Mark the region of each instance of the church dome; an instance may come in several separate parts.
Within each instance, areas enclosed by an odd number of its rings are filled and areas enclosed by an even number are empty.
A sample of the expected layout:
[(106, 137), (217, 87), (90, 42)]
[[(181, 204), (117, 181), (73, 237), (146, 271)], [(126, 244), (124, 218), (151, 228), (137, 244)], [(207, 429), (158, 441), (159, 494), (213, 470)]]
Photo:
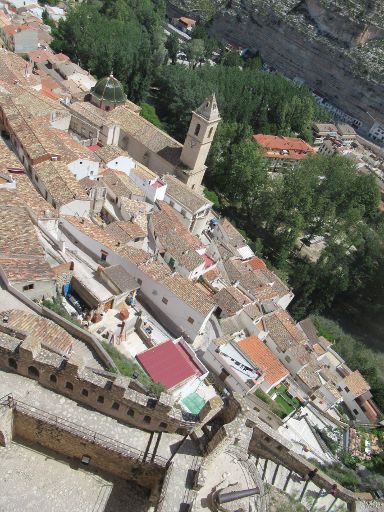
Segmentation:
[(100, 79), (96, 84), (90, 91), (92, 95), (100, 101), (104, 101), (115, 104), (121, 104), (126, 102), (127, 98), (124, 92), (122, 84), (111, 74), (111, 76)]

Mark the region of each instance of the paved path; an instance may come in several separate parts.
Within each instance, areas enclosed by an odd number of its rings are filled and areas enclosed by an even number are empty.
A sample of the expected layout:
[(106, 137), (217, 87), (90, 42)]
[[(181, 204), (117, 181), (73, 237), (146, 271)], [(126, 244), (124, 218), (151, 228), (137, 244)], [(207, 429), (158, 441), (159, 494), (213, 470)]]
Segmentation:
[(75, 466), (65, 458), (59, 459), (51, 452), (41, 452), (15, 442), (6, 448), (0, 448), (0, 512), (73, 512), (120, 512), (125, 511), (144, 512), (148, 510), (147, 493), (134, 483), (130, 483), (111, 476), (85, 470), (80, 467)]
[[(42, 387), (35, 381), (16, 374), (0, 371), (0, 397), (11, 393), (17, 398), (30, 405), (75, 423), (117, 441), (135, 448), (144, 452), (149, 445), (151, 453), (156, 446), (157, 434), (153, 435), (150, 433), (121, 423), (112, 418), (82, 406), (76, 402)], [(182, 437), (176, 434), (162, 433), (160, 437), (160, 441), (156, 453), (166, 459), (170, 458), (173, 449), (177, 447)]]

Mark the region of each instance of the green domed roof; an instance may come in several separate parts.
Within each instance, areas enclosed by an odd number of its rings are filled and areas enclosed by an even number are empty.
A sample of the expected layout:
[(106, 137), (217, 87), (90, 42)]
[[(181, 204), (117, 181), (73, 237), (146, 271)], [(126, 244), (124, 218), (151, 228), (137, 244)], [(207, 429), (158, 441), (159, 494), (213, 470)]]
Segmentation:
[(120, 82), (111, 74), (111, 76), (100, 79), (96, 84), (91, 90), (91, 94), (100, 100), (107, 101), (116, 104), (124, 103), (127, 99), (122, 86)]

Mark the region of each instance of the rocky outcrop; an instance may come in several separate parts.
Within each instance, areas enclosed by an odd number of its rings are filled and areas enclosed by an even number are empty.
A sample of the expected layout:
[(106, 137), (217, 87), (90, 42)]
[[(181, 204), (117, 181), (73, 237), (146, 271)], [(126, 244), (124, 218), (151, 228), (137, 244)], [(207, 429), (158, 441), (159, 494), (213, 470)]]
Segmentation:
[[(368, 126), (372, 125), (372, 120), (368, 113), (384, 124), (384, 2), (375, 0), (229, 0), (224, 7), (219, 8), (210, 23), (210, 30), (217, 37), (241, 46), (249, 47), (260, 52), (265, 61), (290, 78), (298, 77), (304, 80), (310, 88), (316, 91), (350, 115), (360, 120)], [(194, 0), (171, 0), (179, 7), (190, 7)]]

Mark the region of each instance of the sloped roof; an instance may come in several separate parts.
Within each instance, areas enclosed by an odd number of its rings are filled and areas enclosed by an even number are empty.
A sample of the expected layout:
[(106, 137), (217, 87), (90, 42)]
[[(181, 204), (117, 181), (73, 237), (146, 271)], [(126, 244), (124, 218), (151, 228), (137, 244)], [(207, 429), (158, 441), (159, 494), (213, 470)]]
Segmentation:
[(8, 316), (7, 326), (26, 333), (39, 339), (46, 348), (56, 350), (66, 354), (70, 353), (72, 349), (73, 339), (64, 329), (52, 321), (41, 317), (38, 315), (19, 310), (9, 310), (0, 313), (1, 317)]
[(200, 376), (202, 373), (179, 343), (174, 343), (170, 340), (137, 355), (136, 358), (154, 382), (159, 382), (169, 390), (194, 376)]
[(227, 288), (224, 288), (214, 295), (213, 299), (223, 311), (227, 313), (228, 317), (234, 315), (240, 310), (247, 304), (248, 304), (252, 301), (239, 290), (235, 287), (231, 286)]
[(303, 344), (307, 341), (306, 337), (296, 326), (293, 320), (285, 310), (278, 310), (268, 315), (263, 318), (264, 330), (269, 331), (269, 335), (272, 339), (280, 348), (284, 352), (293, 345), (299, 344)]
[(356, 370), (345, 377), (344, 381), (346, 386), (347, 386), (352, 394), (356, 397), (358, 397), (366, 392), (370, 390), (370, 386), (358, 370)]
[(169, 175), (164, 175), (163, 178), (167, 185), (166, 196), (168, 196), (187, 210), (193, 214), (205, 207), (210, 207), (213, 203), (211, 202), (203, 196), (199, 194), (194, 191), (189, 187), (183, 183), (177, 178), (173, 176)]
[(255, 364), (259, 368), (263, 371), (265, 380), (272, 386), (276, 384), (289, 375), (289, 371), (282, 365), (278, 359), (264, 343), (256, 336), (250, 336), (239, 341), (237, 345), (243, 353), (249, 357)]

